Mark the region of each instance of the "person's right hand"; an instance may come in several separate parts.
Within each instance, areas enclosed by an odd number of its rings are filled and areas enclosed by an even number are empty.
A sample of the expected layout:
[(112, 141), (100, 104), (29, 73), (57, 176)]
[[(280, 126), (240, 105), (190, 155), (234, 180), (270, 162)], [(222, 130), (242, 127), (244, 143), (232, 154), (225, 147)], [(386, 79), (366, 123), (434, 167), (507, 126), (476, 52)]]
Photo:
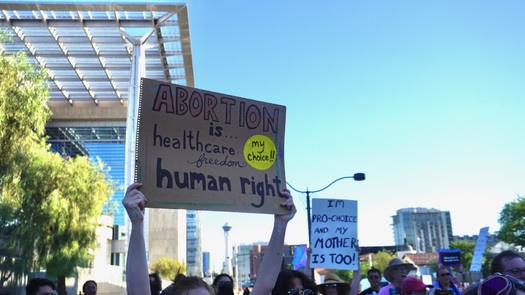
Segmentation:
[(280, 204), (280, 206), (285, 208), (290, 211), (290, 214), (286, 215), (275, 215), (275, 219), (286, 223), (292, 219), (295, 215), (297, 211), (296, 207), (293, 201), (293, 197), (288, 189), (284, 189), (283, 191), (279, 192), (279, 196), (283, 198), (287, 198)]
[(147, 201), (146, 197), (137, 189), (143, 185), (140, 183), (133, 183), (127, 188), (125, 197), (123, 198), (122, 202), (132, 223), (141, 222), (144, 220), (144, 215), (145, 205)]

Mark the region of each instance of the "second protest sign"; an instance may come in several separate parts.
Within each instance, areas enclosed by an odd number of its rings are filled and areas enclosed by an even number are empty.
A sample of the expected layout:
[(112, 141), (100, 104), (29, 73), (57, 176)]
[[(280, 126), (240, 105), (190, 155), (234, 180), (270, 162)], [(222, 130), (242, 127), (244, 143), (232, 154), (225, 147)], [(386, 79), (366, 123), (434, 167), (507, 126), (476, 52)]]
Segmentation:
[(311, 240), (310, 244), (312, 249), (310, 264), (311, 268), (320, 268), (350, 270), (358, 270), (358, 259), (357, 245), (358, 247), (357, 230), (358, 219), (357, 212), (357, 201), (351, 200), (321, 199), (313, 199), (312, 207)]

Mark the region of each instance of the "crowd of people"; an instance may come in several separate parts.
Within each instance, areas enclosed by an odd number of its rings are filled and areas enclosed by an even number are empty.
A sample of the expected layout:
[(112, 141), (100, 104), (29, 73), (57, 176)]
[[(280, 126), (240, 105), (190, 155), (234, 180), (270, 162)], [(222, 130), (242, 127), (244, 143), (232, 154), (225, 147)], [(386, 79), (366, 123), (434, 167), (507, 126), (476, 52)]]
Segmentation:
[[(437, 269), (435, 282), (430, 286), (417, 278), (408, 275), (416, 267), (397, 258), (392, 259), (384, 271), (384, 277), (389, 283), (382, 287), (380, 270), (373, 268), (366, 273), (371, 287), (359, 292), (361, 274), (359, 269), (353, 272), (353, 278), (350, 283), (343, 280), (333, 273), (327, 273), (322, 283), (316, 284), (309, 271), (281, 270), (282, 253), (287, 225), (297, 212), (290, 192), (286, 189), (279, 193), (283, 199), (281, 206), (287, 209), (289, 213), (285, 215), (274, 215), (274, 225), (265, 255), (259, 267), (258, 278), (251, 290), (245, 289), (243, 295), (353, 295), (361, 294), (366, 295), (525, 295), (525, 262), (520, 254), (511, 250), (503, 251), (494, 258), (491, 264), (492, 275), (481, 282), (470, 286), (462, 291), (449, 268), (441, 266)], [(232, 277), (227, 274), (221, 274), (215, 277), (213, 284), (209, 285), (201, 277), (178, 275), (170, 286), (163, 290), (160, 278), (157, 273), (149, 274), (148, 269), (143, 228), (144, 214), (147, 198), (140, 191), (141, 183), (135, 183), (129, 186), (122, 202), (131, 221), (131, 231), (127, 259), (126, 271), (127, 293), (133, 295), (234, 295), (234, 283)], [(36, 278), (29, 281), (26, 287), (26, 295), (56, 295), (56, 287), (52, 281), (42, 278)], [(97, 283), (91, 280), (84, 283), (82, 290), (84, 295), (97, 295)]]

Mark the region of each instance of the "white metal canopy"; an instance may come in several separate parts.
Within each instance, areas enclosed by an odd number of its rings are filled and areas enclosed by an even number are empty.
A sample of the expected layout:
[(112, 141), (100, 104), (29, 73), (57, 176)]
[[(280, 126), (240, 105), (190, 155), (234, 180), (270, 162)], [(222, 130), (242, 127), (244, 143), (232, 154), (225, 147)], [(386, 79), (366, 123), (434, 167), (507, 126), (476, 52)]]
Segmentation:
[(49, 105), (60, 114), (59, 108), (76, 106), (93, 107), (119, 107), (127, 104), (132, 66), (132, 46), (129, 39), (144, 38), (146, 77), (190, 86), (194, 86), (187, 8), (186, 4), (174, 4), (166, 2), (122, 3), (53, 2), (37, 1), (30, 2), (12, 1), (1, 1), (0, 6), (0, 26), (13, 35), (13, 43), (5, 43), (5, 52), (9, 54), (20, 51), (25, 51), (29, 57), (49, 72), (51, 95)]

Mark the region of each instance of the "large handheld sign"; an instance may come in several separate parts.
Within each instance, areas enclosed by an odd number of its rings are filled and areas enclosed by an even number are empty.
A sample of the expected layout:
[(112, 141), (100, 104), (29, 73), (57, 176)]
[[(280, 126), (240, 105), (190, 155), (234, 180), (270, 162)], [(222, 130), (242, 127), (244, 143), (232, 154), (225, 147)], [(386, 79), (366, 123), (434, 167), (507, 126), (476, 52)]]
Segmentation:
[(286, 108), (281, 106), (149, 79), (142, 79), (138, 121), (136, 171), (135, 180), (144, 184), (141, 190), (148, 198), (147, 206), (158, 208), (179, 208), (186, 209), (266, 213), (285, 213), (284, 209), (278, 205), (284, 200), (278, 196), (279, 191), (285, 187), (284, 156), (284, 137)]
[(312, 249), (310, 264), (311, 268), (320, 268), (350, 270), (358, 270), (358, 253), (356, 247), (358, 242), (357, 235), (357, 223), (358, 219), (357, 212), (357, 201), (347, 200), (325, 199), (313, 199), (312, 208), (312, 235), (310, 244)]

